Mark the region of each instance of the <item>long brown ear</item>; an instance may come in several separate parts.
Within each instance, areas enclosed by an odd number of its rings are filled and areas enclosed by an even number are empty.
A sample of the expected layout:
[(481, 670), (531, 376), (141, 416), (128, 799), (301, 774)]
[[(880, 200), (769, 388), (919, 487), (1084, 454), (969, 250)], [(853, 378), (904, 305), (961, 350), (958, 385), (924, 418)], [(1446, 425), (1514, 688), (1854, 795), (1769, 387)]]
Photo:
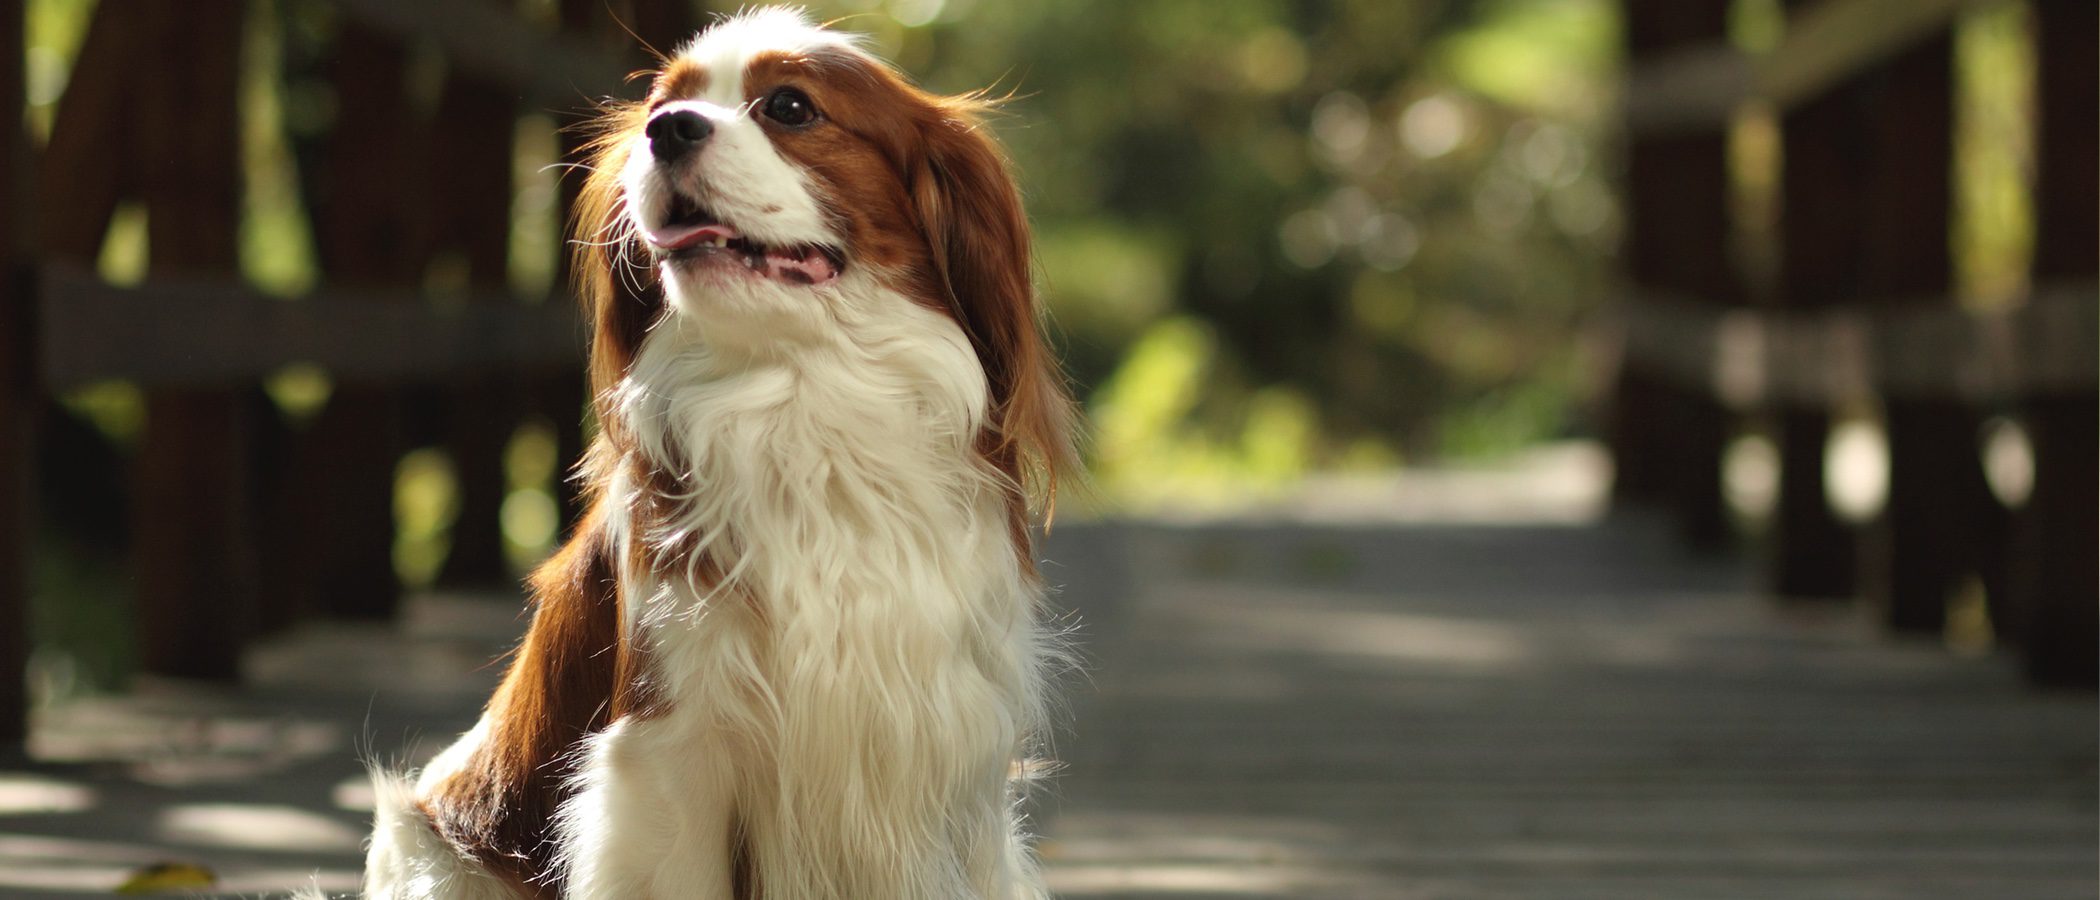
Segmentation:
[(936, 281), (945, 291), (948, 304), (968, 334), (991, 383), (991, 431), (986, 449), (1017, 483), (1034, 492), (1046, 510), (1053, 504), (1057, 477), (1076, 468), (1071, 436), (1071, 401), (1042, 331), (1033, 285), (1030, 228), (1001, 150), (982, 125), (986, 103), (974, 97), (933, 98), (934, 117), (921, 125), (926, 152), (913, 178), (912, 203), (933, 249)]
[(625, 375), (652, 320), (662, 308), (662, 301), (644, 263), (639, 262), (619, 179), (633, 135), (647, 114), (640, 104), (615, 104), (586, 126), (592, 137), (579, 149), (578, 165), (586, 173), (571, 223), (573, 285), (591, 329), (589, 384), (601, 430), (615, 421), (604, 405), (612, 389)]

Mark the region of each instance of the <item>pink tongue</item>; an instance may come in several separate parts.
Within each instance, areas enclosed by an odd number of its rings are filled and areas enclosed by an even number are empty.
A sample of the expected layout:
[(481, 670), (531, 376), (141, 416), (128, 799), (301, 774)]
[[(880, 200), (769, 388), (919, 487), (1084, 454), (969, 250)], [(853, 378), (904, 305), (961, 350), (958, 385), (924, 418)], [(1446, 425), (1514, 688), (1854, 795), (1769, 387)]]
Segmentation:
[(680, 226), (668, 226), (664, 231), (645, 231), (644, 236), (650, 243), (663, 250), (675, 250), (694, 245), (703, 240), (718, 236), (726, 240), (733, 240), (740, 236), (736, 230), (720, 223), (701, 224)]
[(767, 277), (799, 284), (821, 284), (836, 279), (838, 272), (828, 256), (812, 247), (788, 250), (768, 250), (763, 259), (764, 273)]

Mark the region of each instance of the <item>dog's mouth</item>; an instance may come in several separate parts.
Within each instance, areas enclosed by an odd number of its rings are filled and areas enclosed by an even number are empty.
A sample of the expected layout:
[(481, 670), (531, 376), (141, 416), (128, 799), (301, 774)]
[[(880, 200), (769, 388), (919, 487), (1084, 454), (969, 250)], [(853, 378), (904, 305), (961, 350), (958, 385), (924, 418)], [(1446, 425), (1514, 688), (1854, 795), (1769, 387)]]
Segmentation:
[(816, 244), (770, 246), (751, 239), (705, 210), (695, 201), (680, 194), (674, 198), (662, 225), (642, 232), (657, 258), (696, 264), (717, 261), (740, 265), (755, 276), (797, 285), (823, 285), (836, 280), (844, 269), (844, 256), (834, 247)]

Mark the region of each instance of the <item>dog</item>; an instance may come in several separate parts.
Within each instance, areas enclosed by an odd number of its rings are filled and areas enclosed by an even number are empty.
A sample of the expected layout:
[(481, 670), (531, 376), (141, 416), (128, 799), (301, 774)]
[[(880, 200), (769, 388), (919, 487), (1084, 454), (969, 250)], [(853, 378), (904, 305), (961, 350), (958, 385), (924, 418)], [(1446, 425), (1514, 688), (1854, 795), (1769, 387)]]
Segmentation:
[(1033, 561), (1032, 537), (1072, 459), (1072, 407), (1042, 329), (1031, 278), (1030, 229), (1002, 152), (984, 126), (990, 100), (925, 92), (844, 35), (788, 9), (757, 9), (717, 22), (662, 63), (646, 101), (608, 107), (589, 146), (576, 222), (576, 272), (592, 334), (588, 366), (598, 431), (577, 471), (590, 506), (563, 547), (529, 578), (533, 620), (478, 723), (418, 773), (379, 773), (364, 890), (369, 898), (602, 898), (674, 900), (929, 900), (1047, 897), (1018, 809), (1028, 754), (1044, 733), (1048, 672), (1062, 657)]

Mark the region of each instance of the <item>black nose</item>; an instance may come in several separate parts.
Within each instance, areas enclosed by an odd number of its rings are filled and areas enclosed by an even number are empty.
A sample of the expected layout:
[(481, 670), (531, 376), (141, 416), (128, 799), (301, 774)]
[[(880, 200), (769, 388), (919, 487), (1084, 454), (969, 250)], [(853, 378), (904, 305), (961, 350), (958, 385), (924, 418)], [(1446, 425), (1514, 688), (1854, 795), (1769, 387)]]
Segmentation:
[(673, 109), (661, 112), (651, 118), (645, 127), (645, 135), (649, 138), (652, 157), (663, 162), (674, 161), (688, 154), (711, 134), (713, 126), (709, 120), (694, 111)]

